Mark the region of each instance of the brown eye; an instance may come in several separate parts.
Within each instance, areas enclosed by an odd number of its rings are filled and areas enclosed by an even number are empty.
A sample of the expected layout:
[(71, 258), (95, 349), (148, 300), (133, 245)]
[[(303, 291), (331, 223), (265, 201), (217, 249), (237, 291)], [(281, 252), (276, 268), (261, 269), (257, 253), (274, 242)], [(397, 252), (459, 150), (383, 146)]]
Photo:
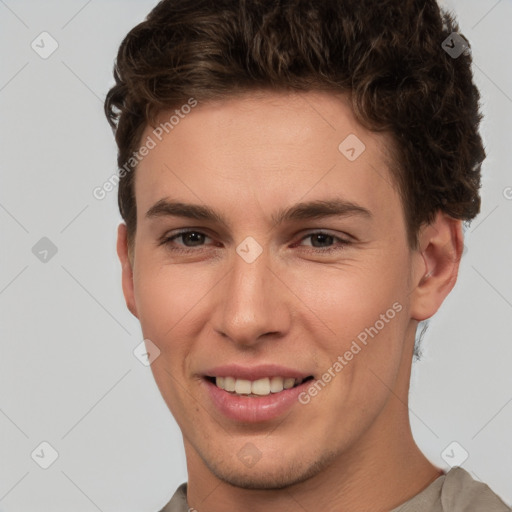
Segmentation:
[[(199, 245), (203, 242), (206, 236), (200, 232), (192, 231), (188, 231), (190, 232), (181, 233), (176, 237), (181, 239), (185, 246), (192, 247)], [(189, 241), (191, 245), (188, 245)]]
[[(349, 241), (328, 233), (320, 232), (309, 233), (309, 234), (302, 238), (301, 242), (308, 239), (311, 239), (311, 245), (306, 247), (310, 247), (318, 252), (328, 252), (332, 251), (341, 250), (346, 246), (350, 244)], [(337, 246), (332, 244), (337, 241)]]
[(170, 236), (163, 237), (159, 244), (167, 246), (171, 250), (179, 252), (190, 252), (194, 251), (194, 247), (202, 247), (206, 239), (209, 238), (206, 234), (196, 230), (183, 230)]
[[(314, 234), (309, 236), (310, 239), (311, 237), (313, 247), (325, 247), (325, 244), (330, 245), (334, 242), (334, 238), (332, 235), (328, 235), (323, 233), (318, 233), (320, 234)], [(315, 246), (315, 242), (320, 244)]]

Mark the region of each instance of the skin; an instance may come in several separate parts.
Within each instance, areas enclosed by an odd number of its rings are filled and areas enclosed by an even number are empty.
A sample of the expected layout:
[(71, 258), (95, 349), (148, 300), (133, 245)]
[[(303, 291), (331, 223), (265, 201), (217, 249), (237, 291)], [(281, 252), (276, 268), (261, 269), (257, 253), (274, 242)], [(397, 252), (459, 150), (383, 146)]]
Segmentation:
[[(390, 510), (420, 492), (442, 473), (425, 458), (413, 440), (408, 417), (408, 393), (416, 323), (432, 316), (455, 284), (462, 247), (461, 223), (441, 213), (419, 232), (419, 245), (415, 251), (408, 246), (403, 206), (388, 167), (392, 145), (389, 135), (369, 132), (356, 121), (346, 97), (331, 93), (310, 91), (298, 93), (262, 92), (198, 105), (143, 159), (136, 172), (137, 230), (130, 259), (125, 224), (118, 229), (118, 252), (122, 267), (123, 290), (128, 308), (140, 321), (144, 337), (159, 347), (161, 353), (151, 366), (157, 385), (183, 433), (188, 469), (188, 505), (202, 512), (233, 510), (318, 510), (333, 511)], [(205, 393), (201, 375), (210, 367), (228, 363), (248, 365), (278, 363), (320, 378), (349, 347), (358, 334), (375, 323), (396, 302), (403, 307), (307, 405), (297, 403), (278, 420), (249, 425), (237, 423), (221, 415)], [(300, 202), (336, 198), (358, 204), (371, 212), (371, 216), (355, 214), (272, 224), (271, 214)], [(169, 216), (147, 217), (148, 210), (162, 199), (205, 205), (221, 213), (227, 224)], [(350, 162), (337, 147), (352, 132), (367, 146), (357, 160)], [(248, 263), (236, 253), (236, 247), (250, 235), (264, 250), (254, 262)], [(262, 456), (251, 468), (243, 464), (237, 454), (249, 442)], [(158, 241), (185, 227), (207, 235), (202, 238), (180, 238), (160, 246)], [(319, 230), (351, 242), (343, 246), (336, 238), (318, 237)], [(189, 254), (172, 251), (171, 247), (190, 250)], [(141, 141), (153, 132), (148, 126)]]

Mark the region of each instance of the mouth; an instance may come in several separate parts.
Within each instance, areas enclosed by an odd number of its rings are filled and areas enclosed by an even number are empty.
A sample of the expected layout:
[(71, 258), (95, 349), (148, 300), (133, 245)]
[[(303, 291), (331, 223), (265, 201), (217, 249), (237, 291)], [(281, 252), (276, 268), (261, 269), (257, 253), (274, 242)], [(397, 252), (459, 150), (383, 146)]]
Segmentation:
[(228, 364), (207, 369), (202, 375), (202, 388), (209, 400), (215, 412), (226, 419), (239, 424), (247, 424), (264, 423), (281, 419), (293, 410), (299, 415), (302, 406), (298, 398), (310, 384), (309, 381), (314, 380), (314, 375), (297, 368), (269, 363), (250, 367), (237, 364)]
[(311, 375), (304, 378), (298, 378), (278, 376), (271, 376), (253, 380), (238, 378), (231, 376), (205, 376), (206, 380), (213, 384), (220, 389), (234, 395), (257, 398), (281, 393), (284, 391), (295, 388), (315, 378)]

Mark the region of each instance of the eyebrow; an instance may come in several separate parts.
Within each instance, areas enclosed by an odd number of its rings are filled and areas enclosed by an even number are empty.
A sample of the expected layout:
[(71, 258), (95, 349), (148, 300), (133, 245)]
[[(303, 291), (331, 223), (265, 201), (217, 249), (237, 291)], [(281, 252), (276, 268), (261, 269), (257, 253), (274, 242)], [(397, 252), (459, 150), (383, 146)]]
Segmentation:
[[(371, 218), (372, 214), (369, 210), (355, 203), (338, 198), (327, 200), (318, 200), (300, 203), (285, 209), (281, 209), (271, 216), (271, 221), (276, 225), (291, 221), (320, 219), (327, 217), (336, 216), (345, 217), (355, 215), (367, 218)], [(198, 220), (215, 222), (228, 228), (228, 223), (220, 213), (207, 206), (171, 201), (167, 199), (161, 199), (150, 208), (146, 214), (146, 218), (153, 218), (171, 216), (180, 217)]]

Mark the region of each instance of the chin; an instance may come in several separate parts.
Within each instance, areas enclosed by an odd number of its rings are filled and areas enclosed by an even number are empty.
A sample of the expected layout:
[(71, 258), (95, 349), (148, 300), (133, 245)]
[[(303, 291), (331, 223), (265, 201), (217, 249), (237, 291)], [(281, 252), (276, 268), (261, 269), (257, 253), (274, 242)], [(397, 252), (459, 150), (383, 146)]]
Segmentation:
[(280, 461), (277, 455), (275, 461), (264, 463), (262, 459), (252, 467), (245, 467), (241, 471), (239, 460), (230, 464), (226, 461), (220, 465), (205, 460), (206, 464), (211, 472), (220, 480), (234, 487), (256, 490), (278, 490), (288, 488), (301, 483), (314, 477), (326, 469), (336, 457), (335, 453), (329, 452), (316, 458), (313, 462), (307, 463), (303, 460), (295, 461)]

